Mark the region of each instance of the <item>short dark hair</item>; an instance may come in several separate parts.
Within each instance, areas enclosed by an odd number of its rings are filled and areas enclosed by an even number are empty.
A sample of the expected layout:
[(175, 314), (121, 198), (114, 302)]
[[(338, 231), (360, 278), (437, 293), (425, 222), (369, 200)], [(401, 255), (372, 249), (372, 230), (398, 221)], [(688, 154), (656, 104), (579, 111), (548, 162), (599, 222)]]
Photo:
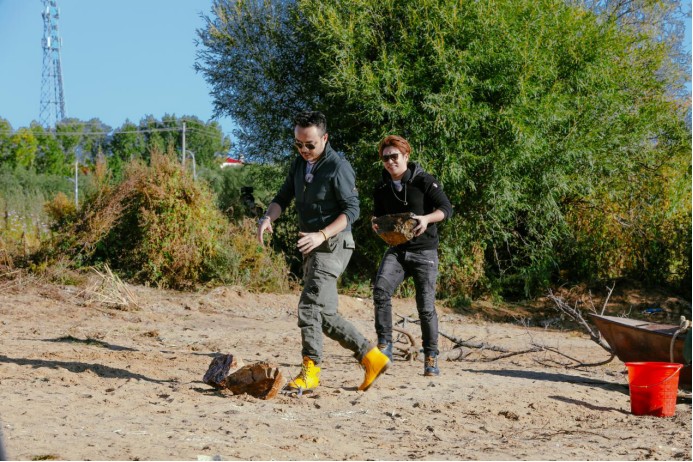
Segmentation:
[(326, 118), (324, 114), (318, 111), (304, 111), (295, 115), (293, 119), (294, 126), (299, 126), (304, 128), (308, 127), (315, 126), (322, 132), (321, 134), (327, 133), (327, 125)]

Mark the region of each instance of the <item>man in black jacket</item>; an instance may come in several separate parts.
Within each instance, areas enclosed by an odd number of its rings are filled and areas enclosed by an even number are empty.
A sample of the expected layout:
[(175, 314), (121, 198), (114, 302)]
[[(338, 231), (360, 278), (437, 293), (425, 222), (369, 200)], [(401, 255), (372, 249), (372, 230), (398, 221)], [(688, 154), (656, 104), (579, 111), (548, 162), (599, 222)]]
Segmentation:
[[(387, 248), (378, 271), (373, 291), (375, 311), (375, 326), (378, 339), (378, 346), (391, 360), (392, 356), (392, 308), (391, 299), (395, 291), (407, 276), (412, 276), (415, 284), (417, 309), (420, 321), (425, 359), (424, 376), (439, 376), (438, 357), (438, 320), (435, 308), (435, 294), (438, 271), (438, 250), (439, 241), (436, 223), (452, 216), (452, 207), (439, 182), (418, 165), (409, 161), (411, 148), (406, 139), (391, 134), (383, 139), (379, 146), (379, 155), (384, 165), (382, 182), (374, 189), (374, 217), (393, 214), (411, 212), (418, 224), (414, 229), (414, 237), (405, 243)], [(377, 225), (373, 223), (373, 229), (377, 232)]]
[(329, 145), (325, 116), (318, 112), (302, 112), (294, 118), (295, 145), (299, 154), (292, 163), (288, 174), (281, 188), (268, 207), (266, 214), (259, 220), (257, 238), (262, 245), (264, 232), (272, 232), (272, 224), (295, 198), (300, 231), (296, 245), (303, 255), (303, 288), (298, 307), (298, 324), (301, 329), (303, 364), (301, 373), (288, 383), (288, 387), (297, 390), (310, 390), (319, 386), (320, 366), (323, 350), (323, 334), (350, 350), (365, 369), (365, 377), (358, 390), (366, 391), (390, 364), (389, 358), (373, 345), (349, 322), (338, 313), (337, 280), (347, 266), (355, 247), (350, 227), (360, 213), (354, 172), (348, 161), (336, 153)]

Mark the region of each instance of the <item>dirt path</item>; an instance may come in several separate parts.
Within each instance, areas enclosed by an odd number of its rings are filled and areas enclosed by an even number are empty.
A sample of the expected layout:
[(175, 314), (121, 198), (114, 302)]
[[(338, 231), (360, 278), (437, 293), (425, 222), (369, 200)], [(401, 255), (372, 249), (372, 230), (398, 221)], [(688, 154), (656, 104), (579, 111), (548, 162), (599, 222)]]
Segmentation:
[[(638, 417), (631, 415), (625, 368), (619, 361), (586, 370), (542, 366), (536, 360), (551, 359), (547, 353), (517, 356), (497, 361), (479, 361), (493, 355), (474, 353), (466, 360), (458, 360), (459, 350), (444, 352), (440, 378), (423, 377), (421, 361), (399, 361), (366, 393), (355, 391), (364, 374), (349, 353), (328, 340), (319, 392), (299, 399), (283, 396), (268, 401), (216, 392), (200, 380), (216, 353), (234, 353), (246, 362), (273, 361), (287, 377), (296, 374), (300, 360), (300, 334), (296, 324), (297, 295), (255, 295), (236, 288), (220, 288), (191, 295), (131, 286), (141, 308), (133, 311), (118, 310), (93, 302), (83, 287), (62, 287), (16, 281), (3, 282), (0, 294), (0, 415), (8, 457), (20, 460), (53, 458), (75, 460), (334, 460), (369, 459), (392, 460), (419, 459), (444, 460), (691, 460), (691, 399), (679, 399), (674, 418)], [(596, 360), (605, 358), (605, 353), (581, 334), (478, 321), (440, 309), (441, 331), (521, 351), (532, 343), (553, 346), (577, 358)], [(367, 300), (342, 296), (340, 311), (372, 338), (372, 304)], [(395, 312), (415, 317), (413, 300), (396, 300)], [(442, 341), (443, 350), (451, 349), (450, 341)]]

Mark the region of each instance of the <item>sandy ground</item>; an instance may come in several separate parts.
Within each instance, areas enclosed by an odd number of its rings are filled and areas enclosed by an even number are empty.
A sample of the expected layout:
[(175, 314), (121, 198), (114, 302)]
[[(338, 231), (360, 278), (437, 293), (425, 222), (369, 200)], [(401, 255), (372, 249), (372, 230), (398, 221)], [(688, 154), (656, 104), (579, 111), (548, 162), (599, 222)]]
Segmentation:
[[(465, 360), (449, 340), (442, 340), (441, 377), (423, 377), (422, 362), (400, 360), (366, 393), (356, 391), (364, 375), (348, 351), (328, 339), (319, 392), (300, 398), (281, 395), (268, 401), (216, 391), (201, 380), (215, 354), (231, 353), (248, 362), (274, 361), (286, 377), (298, 373), (300, 361), (300, 336), (295, 313), (298, 295), (257, 295), (229, 286), (190, 294), (128, 286), (140, 308), (124, 310), (99, 301), (92, 282), (81, 287), (48, 285), (20, 279), (0, 282), (0, 416), (8, 458), (20, 460), (273, 460), (691, 460), (691, 399), (679, 397), (674, 418), (632, 416), (625, 367), (620, 361), (580, 370), (544, 364), (564, 359), (549, 353), (534, 353), (493, 360), (497, 353), (470, 350)], [(439, 308), (441, 331), (467, 340), (485, 342), (517, 352), (538, 344), (556, 348), (576, 359), (597, 361), (607, 354), (582, 334), (510, 324), (484, 322)], [(371, 301), (343, 296), (340, 311), (373, 339)], [(395, 312), (410, 316), (415, 314), (414, 300), (396, 300)]]

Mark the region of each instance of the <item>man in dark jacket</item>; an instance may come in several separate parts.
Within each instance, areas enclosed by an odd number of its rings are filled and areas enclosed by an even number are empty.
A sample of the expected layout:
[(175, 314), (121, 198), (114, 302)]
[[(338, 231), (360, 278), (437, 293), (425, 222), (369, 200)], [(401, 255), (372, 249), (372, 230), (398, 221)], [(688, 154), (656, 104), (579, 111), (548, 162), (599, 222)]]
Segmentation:
[[(439, 182), (418, 165), (409, 161), (411, 147), (405, 138), (391, 135), (383, 139), (379, 146), (379, 155), (383, 163), (382, 182), (374, 189), (374, 217), (393, 214), (410, 212), (418, 223), (414, 230), (415, 237), (404, 243), (387, 249), (380, 265), (373, 290), (375, 313), (375, 326), (378, 339), (378, 346), (391, 360), (392, 356), (392, 308), (391, 299), (395, 291), (407, 276), (412, 276), (415, 283), (417, 311), (420, 319), (425, 360), (424, 375), (429, 376), (439, 375), (438, 358), (438, 321), (434, 303), (438, 268), (438, 250), (439, 241), (436, 223), (452, 216), (452, 207)], [(377, 233), (377, 225), (373, 223), (373, 228)]]
[(295, 198), (300, 231), (297, 246), (303, 255), (303, 288), (298, 307), (298, 324), (301, 329), (303, 364), (301, 373), (289, 383), (287, 387), (299, 390), (310, 390), (319, 386), (320, 364), (323, 350), (322, 333), (353, 352), (365, 369), (365, 377), (358, 390), (367, 390), (375, 380), (390, 364), (389, 358), (373, 345), (349, 322), (337, 312), (338, 301), (337, 280), (347, 266), (355, 247), (350, 227), (359, 215), (359, 203), (354, 171), (348, 161), (336, 153), (329, 145), (325, 116), (318, 112), (304, 112), (295, 116), (295, 145), (300, 155), (295, 158), (281, 188), (270, 204), (265, 215), (259, 221), (257, 236), (262, 245), (264, 231), (272, 232), (272, 224)]

